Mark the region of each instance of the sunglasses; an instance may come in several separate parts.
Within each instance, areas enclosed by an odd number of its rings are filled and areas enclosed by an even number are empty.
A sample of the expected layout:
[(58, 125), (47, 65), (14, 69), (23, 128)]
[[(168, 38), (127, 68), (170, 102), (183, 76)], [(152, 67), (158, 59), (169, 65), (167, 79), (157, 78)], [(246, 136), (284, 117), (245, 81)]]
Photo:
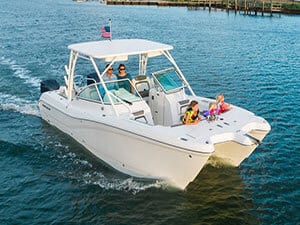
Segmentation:
[(115, 70), (113, 68), (109, 68), (108, 70)]
[(121, 68), (118, 70), (125, 70), (125, 68)]

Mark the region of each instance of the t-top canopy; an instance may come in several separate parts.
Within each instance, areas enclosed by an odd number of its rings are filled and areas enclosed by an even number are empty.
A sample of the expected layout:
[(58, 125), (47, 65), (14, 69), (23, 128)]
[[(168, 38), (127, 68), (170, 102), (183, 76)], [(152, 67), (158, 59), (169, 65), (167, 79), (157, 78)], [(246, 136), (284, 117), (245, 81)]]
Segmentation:
[(74, 51), (87, 56), (92, 56), (93, 58), (102, 59), (106, 61), (112, 61), (115, 57), (115, 60), (127, 60), (128, 56), (131, 55), (148, 54), (148, 57), (152, 57), (154, 56), (161, 55), (163, 50), (164, 51), (173, 49), (173, 46), (160, 43), (142, 39), (120, 39), (118, 40), (108, 40), (102, 41), (86, 42), (74, 44), (69, 45), (68, 48)]

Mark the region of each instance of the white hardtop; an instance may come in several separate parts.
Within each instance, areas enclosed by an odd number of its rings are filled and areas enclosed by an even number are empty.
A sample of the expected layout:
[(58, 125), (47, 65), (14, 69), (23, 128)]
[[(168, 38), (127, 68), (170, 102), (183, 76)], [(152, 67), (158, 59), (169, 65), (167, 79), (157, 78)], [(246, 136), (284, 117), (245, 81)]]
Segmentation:
[(90, 42), (86, 42), (68, 45), (69, 49), (84, 55), (92, 57), (98, 59), (104, 59), (105, 61), (109, 61), (115, 57), (120, 60), (126, 60), (129, 55), (133, 55), (146, 54), (150, 57), (154, 56), (161, 55), (163, 51), (172, 50), (174, 48), (170, 45), (164, 44), (163, 43), (155, 42), (143, 39), (118, 39), (114, 40), (96, 41)]

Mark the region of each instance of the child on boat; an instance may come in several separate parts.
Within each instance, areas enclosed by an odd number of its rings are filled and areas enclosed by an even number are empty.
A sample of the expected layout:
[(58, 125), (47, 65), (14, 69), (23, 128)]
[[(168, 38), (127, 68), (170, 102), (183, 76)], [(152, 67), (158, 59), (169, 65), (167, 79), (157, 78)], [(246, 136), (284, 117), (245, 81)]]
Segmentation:
[(217, 94), (216, 100), (217, 104), (217, 108), (218, 114), (223, 113), (231, 109), (230, 105), (224, 102), (224, 96), (223, 94), (219, 94), (218, 96)]
[(200, 115), (198, 102), (194, 100), (192, 100), (188, 106), (184, 116), (182, 120), (183, 124), (189, 125), (192, 124), (198, 124), (200, 121), (201, 117)]
[(210, 116), (217, 115), (219, 114), (218, 107), (217, 109), (217, 104), (213, 102), (212, 101), (209, 105), (209, 114)]

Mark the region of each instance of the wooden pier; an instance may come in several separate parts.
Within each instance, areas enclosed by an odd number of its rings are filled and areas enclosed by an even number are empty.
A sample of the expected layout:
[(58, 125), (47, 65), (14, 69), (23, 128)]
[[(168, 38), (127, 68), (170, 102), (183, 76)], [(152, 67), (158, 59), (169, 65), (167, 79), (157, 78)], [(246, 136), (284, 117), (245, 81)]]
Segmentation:
[(191, 10), (203, 9), (204, 10), (208, 9), (210, 11), (213, 9), (220, 9), (230, 11), (235, 11), (235, 13), (239, 12), (240, 14), (249, 15), (253, 15), (257, 16), (259, 15), (263, 16), (267, 15), (271, 16), (275, 13), (279, 14), (284, 13), (288, 13), (282, 9), (282, 4), (284, 0), (223, 0), (201, 0), (179, 1), (172, 1), (150, 0), (107, 0), (106, 3), (108, 5), (140, 5), (159, 6), (163, 7), (164, 6), (173, 7), (177, 6), (182, 7), (187, 7)]

